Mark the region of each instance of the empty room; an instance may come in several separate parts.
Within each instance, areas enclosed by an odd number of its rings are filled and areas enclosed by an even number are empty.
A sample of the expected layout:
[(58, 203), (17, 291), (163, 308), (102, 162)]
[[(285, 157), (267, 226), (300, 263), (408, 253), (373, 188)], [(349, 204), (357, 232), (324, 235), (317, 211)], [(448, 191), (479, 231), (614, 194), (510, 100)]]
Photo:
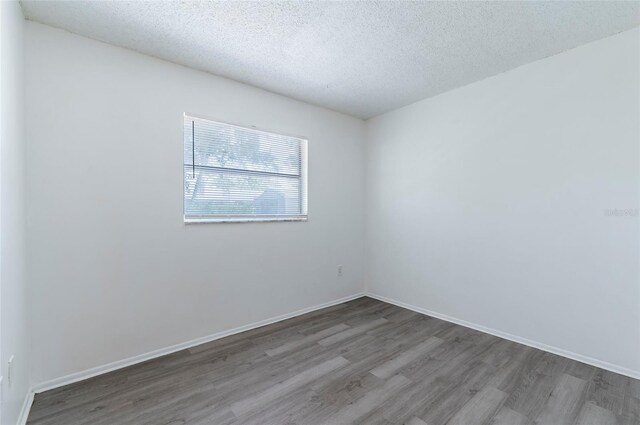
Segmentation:
[(0, 0), (0, 425), (640, 425), (640, 1), (130, 1), (96, 0), (64, 1)]

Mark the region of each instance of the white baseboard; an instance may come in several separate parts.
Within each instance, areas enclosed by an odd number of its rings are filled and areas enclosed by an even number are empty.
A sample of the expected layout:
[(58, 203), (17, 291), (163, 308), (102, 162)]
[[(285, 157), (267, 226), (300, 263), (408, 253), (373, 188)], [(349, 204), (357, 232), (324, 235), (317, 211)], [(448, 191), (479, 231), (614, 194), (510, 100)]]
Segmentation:
[(463, 320), (406, 303), (373, 293), (366, 291), (365, 296), (372, 298), (407, 309), (476, 330), (531, 347), (587, 364), (636, 379), (640, 379), (640, 372), (604, 361), (579, 354), (531, 340)]
[(217, 333), (153, 351), (75, 373), (41, 383), (34, 386), (32, 393), (39, 393), (80, 381), (99, 375), (159, 357), (229, 336), (270, 324), (305, 314), (311, 312), (356, 299), (364, 296), (364, 293), (358, 293), (353, 295), (282, 315)]
[(17, 425), (25, 425), (27, 421), (29, 412), (34, 400), (34, 392), (31, 388), (26, 395), (18, 418)]

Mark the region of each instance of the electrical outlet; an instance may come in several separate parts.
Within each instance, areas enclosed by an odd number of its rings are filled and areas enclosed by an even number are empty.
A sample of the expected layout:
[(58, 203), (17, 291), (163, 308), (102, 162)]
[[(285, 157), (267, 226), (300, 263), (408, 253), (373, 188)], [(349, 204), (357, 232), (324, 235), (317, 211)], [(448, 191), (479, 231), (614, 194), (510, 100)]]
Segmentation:
[(343, 275), (343, 267), (342, 265), (338, 265), (337, 268), (337, 275), (338, 277), (342, 277)]
[(7, 383), (8, 387), (11, 387), (13, 375), (13, 367), (14, 355), (11, 355), (8, 361), (7, 376)]

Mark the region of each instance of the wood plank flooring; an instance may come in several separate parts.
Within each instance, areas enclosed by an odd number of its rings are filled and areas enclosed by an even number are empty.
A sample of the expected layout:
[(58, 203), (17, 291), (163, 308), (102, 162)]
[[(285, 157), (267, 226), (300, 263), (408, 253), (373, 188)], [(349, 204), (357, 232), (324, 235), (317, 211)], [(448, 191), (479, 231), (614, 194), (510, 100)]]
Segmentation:
[(30, 425), (203, 424), (272, 424), (277, 425), (310, 424), (509, 425), (640, 425), (640, 381), (364, 297), (359, 299), (236, 335), (36, 395), (28, 420)]

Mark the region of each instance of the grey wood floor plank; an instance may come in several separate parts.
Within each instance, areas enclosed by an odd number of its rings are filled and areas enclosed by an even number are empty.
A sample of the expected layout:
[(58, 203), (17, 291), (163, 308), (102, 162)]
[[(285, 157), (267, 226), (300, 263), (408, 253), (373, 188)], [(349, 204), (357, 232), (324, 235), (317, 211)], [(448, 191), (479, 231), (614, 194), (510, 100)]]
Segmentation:
[(28, 420), (28, 425), (317, 425), (336, 425), (328, 421), (333, 417), (339, 422), (372, 425), (436, 425), (457, 424), (525, 425), (550, 423), (575, 425), (600, 424), (640, 425), (640, 381), (600, 369), (368, 298), (362, 298), (228, 337), (36, 395)]
[(386, 399), (392, 397), (394, 393), (411, 384), (411, 381), (401, 375), (396, 375), (387, 380), (384, 385), (369, 392), (366, 395), (350, 405), (345, 406), (327, 420), (327, 423), (335, 425), (346, 425), (356, 423), (368, 413), (376, 409)]
[(485, 353), (483, 353), (482, 360), (483, 362), (494, 366), (501, 369), (507, 366), (512, 360), (516, 356), (523, 351), (524, 346), (508, 340), (498, 339), (491, 349)]
[(327, 418), (336, 413), (340, 406), (346, 406), (353, 403), (371, 391), (384, 385), (385, 381), (372, 375), (365, 369), (356, 364), (351, 364), (340, 370), (343, 373), (341, 378), (332, 379), (332, 377), (325, 377), (314, 383), (314, 397), (311, 402), (288, 415), (289, 422), (295, 424), (307, 423), (311, 424), (316, 423), (323, 423)]
[(342, 357), (339, 356), (334, 358), (286, 380), (252, 397), (236, 402), (231, 405), (231, 409), (236, 416), (241, 416), (288, 393), (296, 390), (310, 383), (319, 377), (332, 371), (350, 363)]
[(529, 425), (532, 421), (527, 417), (519, 413), (508, 408), (503, 406), (494, 417), (490, 423), (492, 425)]
[(516, 399), (519, 393), (529, 385), (537, 374), (536, 366), (545, 353), (523, 345), (521, 349), (513, 353), (510, 358), (491, 379), (489, 384), (509, 394), (511, 398)]
[(473, 423), (478, 424), (482, 424), (489, 420), (501, 406), (507, 396), (507, 394), (495, 388), (486, 385), (482, 390), (472, 397), (447, 423), (447, 425), (467, 425)]
[(576, 425), (616, 425), (620, 423), (613, 412), (598, 406), (590, 402), (586, 402), (583, 406), (579, 414)]
[(429, 327), (420, 326), (415, 319), (404, 323), (402, 328), (395, 328), (384, 334), (379, 334), (380, 326), (366, 333), (367, 339), (358, 344), (339, 344), (349, 350), (343, 354), (349, 361), (356, 361), (362, 358), (368, 357), (373, 354), (377, 354), (383, 352), (387, 353), (389, 359), (406, 349), (426, 340), (432, 336), (433, 332)]
[(403, 423), (408, 421), (415, 416), (420, 416), (426, 411), (433, 414), (434, 406), (443, 406), (439, 402), (443, 393), (449, 389), (449, 383), (436, 379), (427, 381), (415, 382), (410, 386), (404, 388), (383, 404), (378, 409), (385, 417), (396, 423)]
[(253, 411), (248, 415), (243, 416), (237, 419), (234, 425), (270, 425), (297, 424), (302, 422), (296, 420), (298, 412), (308, 406), (315, 404), (315, 395), (313, 391), (303, 388), (283, 398), (281, 398), (276, 402), (266, 404)]
[(630, 396), (625, 398), (626, 402), (621, 415), (623, 425), (636, 425), (640, 424), (640, 398)]
[(583, 393), (587, 383), (583, 380), (570, 375), (564, 374), (553, 391), (544, 409), (535, 421), (535, 425), (554, 425), (573, 424), (577, 417), (584, 397)]
[[(441, 370), (430, 375), (424, 383), (425, 387), (431, 394), (426, 404), (414, 410), (415, 414), (430, 424), (437, 425), (444, 425), (476, 394), (482, 389), (494, 370), (491, 366), (478, 362), (466, 364), (457, 363), (458, 368), (451, 368), (457, 364), (453, 360)], [(406, 414), (401, 411), (394, 411), (395, 415), (404, 418)]]
[(317, 342), (321, 345), (325, 346), (332, 345), (359, 334), (364, 333), (369, 330), (374, 328), (387, 322), (387, 319), (383, 318), (377, 318), (379, 319), (372, 320), (330, 336), (322, 339)]
[(429, 425), (421, 419), (417, 417), (413, 416), (407, 423), (406, 421), (406, 425)]
[(349, 328), (349, 326), (342, 323), (331, 327), (289, 342), (272, 349), (266, 350), (266, 354), (270, 356), (275, 356), (315, 342), (345, 330)]
[(426, 379), (431, 375), (436, 374), (446, 374), (445, 370), (451, 371), (456, 368), (455, 362), (464, 358), (463, 353), (467, 350), (471, 348), (471, 344), (461, 340), (442, 344), (430, 351), (427, 356), (419, 359), (400, 369), (400, 373), (416, 382), (422, 381)]
[(543, 353), (535, 362), (529, 365), (529, 374), (522, 380), (520, 385), (516, 386), (510, 393), (509, 397), (505, 404), (512, 409), (521, 413), (528, 417), (536, 418), (543, 409), (553, 391), (557, 386), (558, 382), (562, 377), (567, 364), (567, 359), (548, 353)]
[(423, 342), (403, 352), (379, 366), (373, 369), (371, 373), (379, 378), (386, 379), (390, 377), (400, 369), (410, 363), (418, 359), (423, 356), (434, 348), (441, 344), (444, 341), (436, 337), (432, 337)]
[(360, 421), (358, 422), (362, 425), (394, 425), (394, 422), (388, 420), (384, 417), (379, 414), (375, 413), (364, 418)]
[(625, 395), (628, 385), (629, 378), (623, 376), (609, 371), (601, 370), (596, 370), (587, 388), (586, 400), (592, 402), (597, 405), (618, 414), (622, 413)]

